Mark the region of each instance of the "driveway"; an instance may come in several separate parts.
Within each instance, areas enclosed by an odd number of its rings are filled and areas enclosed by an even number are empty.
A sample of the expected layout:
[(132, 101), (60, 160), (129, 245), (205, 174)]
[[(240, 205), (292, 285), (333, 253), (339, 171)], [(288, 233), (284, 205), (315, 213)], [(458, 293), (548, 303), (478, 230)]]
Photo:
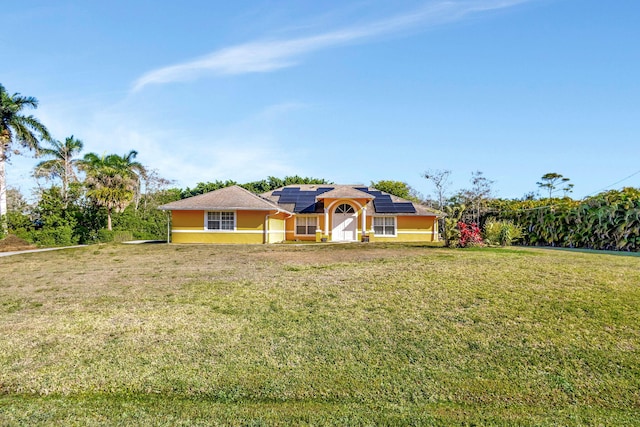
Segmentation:
[(59, 247), (51, 248), (35, 249), (19, 251), (1, 252), (0, 253), (0, 257), (3, 257), (15, 255), (27, 253), (41, 252), (67, 249), (83, 247), (88, 246), (86, 245), (75, 245), (77, 246)]

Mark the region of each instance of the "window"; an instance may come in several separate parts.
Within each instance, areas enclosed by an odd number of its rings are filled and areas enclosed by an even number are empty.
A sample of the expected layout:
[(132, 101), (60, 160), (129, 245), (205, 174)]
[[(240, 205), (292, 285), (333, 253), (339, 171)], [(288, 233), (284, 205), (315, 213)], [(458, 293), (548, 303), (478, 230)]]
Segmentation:
[(373, 219), (374, 231), (375, 235), (379, 235), (396, 236), (396, 217), (374, 217)]
[(301, 235), (315, 235), (317, 227), (317, 217), (311, 217), (297, 216), (296, 219), (296, 234)]
[(350, 214), (355, 213), (355, 211), (353, 207), (351, 205), (347, 204), (342, 204), (338, 206), (335, 211), (337, 213)]
[(207, 230), (234, 230), (235, 226), (235, 212), (207, 212), (207, 216), (206, 227)]

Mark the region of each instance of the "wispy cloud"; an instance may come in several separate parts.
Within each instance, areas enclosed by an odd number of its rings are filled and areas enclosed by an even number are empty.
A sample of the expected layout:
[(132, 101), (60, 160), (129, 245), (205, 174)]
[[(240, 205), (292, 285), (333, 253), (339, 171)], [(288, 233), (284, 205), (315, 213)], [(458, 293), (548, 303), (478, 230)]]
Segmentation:
[(220, 49), (200, 58), (150, 71), (144, 74), (133, 83), (133, 91), (137, 91), (148, 85), (194, 80), (204, 75), (226, 75), (268, 72), (296, 65), (300, 62), (303, 55), (322, 49), (358, 42), (416, 28), (426, 28), (460, 20), (470, 15), (488, 11), (511, 7), (533, 0), (493, 0), (451, 1), (439, 0), (426, 3), (423, 7), (412, 12), (372, 23), (301, 38), (256, 41)]

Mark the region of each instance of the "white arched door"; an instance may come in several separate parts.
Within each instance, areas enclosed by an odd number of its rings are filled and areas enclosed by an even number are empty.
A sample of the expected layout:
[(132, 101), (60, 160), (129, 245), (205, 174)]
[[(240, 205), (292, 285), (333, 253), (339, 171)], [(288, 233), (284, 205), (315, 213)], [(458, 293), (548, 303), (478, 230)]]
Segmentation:
[(350, 204), (339, 204), (336, 208), (333, 214), (332, 241), (356, 241), (357, 235), (357, 217), (355, 209)]

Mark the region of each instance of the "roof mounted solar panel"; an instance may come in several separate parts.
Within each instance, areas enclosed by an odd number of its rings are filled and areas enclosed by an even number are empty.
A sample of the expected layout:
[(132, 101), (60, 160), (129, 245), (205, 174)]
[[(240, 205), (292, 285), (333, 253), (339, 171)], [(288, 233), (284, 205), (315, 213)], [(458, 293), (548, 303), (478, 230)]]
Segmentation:
[(414, 207), (413, 203), (409, 202), (398, 202), (394, 204), (397, 213), (415, 213), (416, 211), (415, 207)]
[(298, 193), (300, 192), (300, 188), (298, 187), (286, 187), (281, 190), (283, 194), (294, 193)]
[[(301, 206), (300, 205), (300, 209), (294, 209), (294, 212), (299, 213), (314, 213), (316, 210), (316, 206), (315, 201), (314, 203), (305, 207)], [(298, 208), (298, 206), (295, 207)]]
[(308, 202), (297, 202), (294, 208), (294, 212), (298, 213), (313, 212), (315, 211), (315, 207), (316, 205), (315, 201), (311, 201), (310, 203)]
[(393, 203), (389, 202), (378, 202), (374, 201), (374, 208), (376, 212), (381, 213), (395, 213), (395, 208)]
[(279, 200), (278, 199), (278, 203), (287, 204), (292, 203), (296, 203), (297, 199), (298, 198), (293, 197), (289, 197), (281, 196)]
[(294, 196), (296, 197), (294, 209), (294, 212), (298, 213), (313, 212), (315, 211), (316, 199), (316, 191), (300, 191)]

